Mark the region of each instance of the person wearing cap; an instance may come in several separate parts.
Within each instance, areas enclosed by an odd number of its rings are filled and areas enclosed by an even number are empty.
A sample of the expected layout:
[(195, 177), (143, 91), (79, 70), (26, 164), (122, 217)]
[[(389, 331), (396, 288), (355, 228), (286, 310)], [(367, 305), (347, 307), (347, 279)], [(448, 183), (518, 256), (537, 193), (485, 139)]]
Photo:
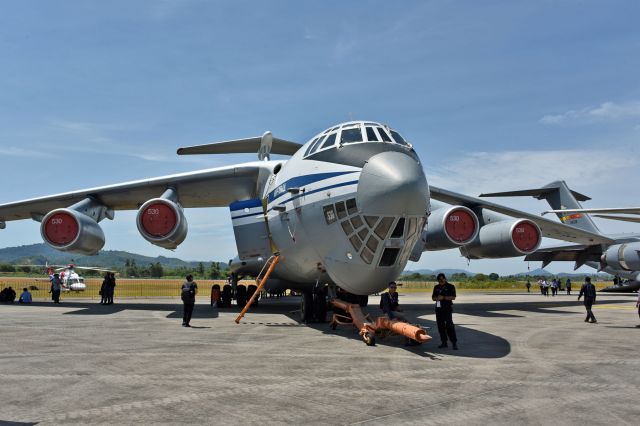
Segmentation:
[(584, 305), (587, 312), (587, 316), (584, 322), (598, 323), (592, 311), (592, 307), (596, 300), (596, 291), (595, 286), (591, 282), (591, 277), (586, 277), (584, 283), (581, 288), (578, 298), (578, 302), (584, 294)]
[(391, 320), (397, 320), (405, 322), (407, 321), (405, 316), (401, 313), (402, 309), (399, 306), (399, 299), (397, 291), (397, 286), (396, 282), (391, 281), (388, 286), (388, 292), (382, 294), (381, 296), (380, 307), (386, 316)]
[(432, 300), (436, 302), (435, 310), (438, 329), (441, 341), (439, 348), (448, 348), (447, 343), (449, 339), (454, 350), (458, 350), (457, 342), (457, 338), (454, 324), (452, 320), (452, 312), (453, 302), (456, 298), (456, 291), (454, 286), (447, 282), (445, 274), (439, 273), (437, 277), (438, 284), (434, 287), (432, 295)]
[(62, 286), (62, 282), (60, 278), (58, 273), (55, 273), (51, 279), (51, 287), (50, 292), (52, 295), (52, 299), (55, 304), (59, 304), (60, 302), (60, 294)]

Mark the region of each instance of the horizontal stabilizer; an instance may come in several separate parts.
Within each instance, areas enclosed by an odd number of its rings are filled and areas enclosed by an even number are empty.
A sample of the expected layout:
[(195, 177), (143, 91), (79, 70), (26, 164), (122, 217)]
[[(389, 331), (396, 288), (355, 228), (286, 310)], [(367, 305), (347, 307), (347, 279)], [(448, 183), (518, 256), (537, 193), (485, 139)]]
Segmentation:
[[(177, 150), (178, 155), (216, 154), (256, 153), (260, 150), (264, 136), (258, 136), (249, 138), (218, 142), (188, 147), (182, 147)], [(303, 145), (298, 143), (285, 140), (273, 137), (270, 152), (274, 154), (287, 155), (294, 155)]]
[[(548, 194), (555, 192), (558, 189), (554, 187), (547, 187), (543, 188), (522, 190), (499, 192), (491, 193), (484, 193), (479, 195), (479, 197), (499, 197), (522, 196), (531, 196), (538, 199), (545, 199)], [(569, 190), (578, 201), (586, 201), (592, 199), (585, 195), (572, 190)]]

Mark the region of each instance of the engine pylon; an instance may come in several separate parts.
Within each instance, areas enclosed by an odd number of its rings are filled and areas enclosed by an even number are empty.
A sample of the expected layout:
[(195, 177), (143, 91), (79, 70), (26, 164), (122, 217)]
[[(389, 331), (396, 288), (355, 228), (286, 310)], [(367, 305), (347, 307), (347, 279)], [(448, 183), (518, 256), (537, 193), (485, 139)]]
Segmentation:
[(351, 324), (357, 328), (360, 336), (367, 346), (375, 346), (376, 336), (383, 337), (390, 333), (402, 335), (411, 340), (420, 344), (428, 341), (432, 339), (423, 328), (410, 324), (396, 320), (391, 320), (386, 317), (378, 317), (374, 322), (369, 315), (365, 315), (359, 304), (353, 304), (337, 299), (333, 299), (330, 303), (335, 307), (347, 313), (348, 316), (338, 314), (334, 314), (330, 324), (331, 328), (335, 330), (338, 325)]

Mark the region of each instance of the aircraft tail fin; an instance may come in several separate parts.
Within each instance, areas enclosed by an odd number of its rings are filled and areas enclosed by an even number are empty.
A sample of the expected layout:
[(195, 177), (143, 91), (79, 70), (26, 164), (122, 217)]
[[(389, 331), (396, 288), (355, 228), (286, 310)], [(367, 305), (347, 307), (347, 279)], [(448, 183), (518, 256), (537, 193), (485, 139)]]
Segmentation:
[[(572, 190), (567, 185), (565, 181), (555, 181), (541, 188), (524, 190), (481, 194), (480, 197), (530, 196), (540, 200), (546, 200), (554, 210), (569, 209), (578, 209), (582, 208), (580, 201), (585, 201), (590, 200), (590, 197)], [(577, 213), (571, 214), (561, 213), (557, 213), (558, 218), (565, 224), (573, 227), (600, 234), (599, 230), (589, 215), (584, 213)]]

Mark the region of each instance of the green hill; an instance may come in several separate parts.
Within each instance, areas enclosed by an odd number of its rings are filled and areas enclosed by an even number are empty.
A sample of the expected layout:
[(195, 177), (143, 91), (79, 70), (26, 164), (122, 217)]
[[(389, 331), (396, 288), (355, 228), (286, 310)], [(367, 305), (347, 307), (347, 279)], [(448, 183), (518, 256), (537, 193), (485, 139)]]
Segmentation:
[[(46, 261), (50, 264), (63, 264), (74, 263), (80, 266), (90, 266), (118, 268), (124, 267), (127, 260), (135, 260), (136, 264), (140, 266), (151, 264), (159, 263), (164, 267), (172, 268), (183, 267), (194, 268), (201, 262), (199, 261), (186, 261), (176, 258), (171, 258), (163, 256), (153, 257), (141, 255), (124, 251), (113, 250), (101, 251), (96, 256), (87, 256), (61, 252), (41, 243), (0, 249), (0, 263), (17, 264), (45, 264)], [(206, 265), (210, 264), (213, 261), (201, 261)], [(225, 266), (228, 262), (220, 262), (221, 266)]]

